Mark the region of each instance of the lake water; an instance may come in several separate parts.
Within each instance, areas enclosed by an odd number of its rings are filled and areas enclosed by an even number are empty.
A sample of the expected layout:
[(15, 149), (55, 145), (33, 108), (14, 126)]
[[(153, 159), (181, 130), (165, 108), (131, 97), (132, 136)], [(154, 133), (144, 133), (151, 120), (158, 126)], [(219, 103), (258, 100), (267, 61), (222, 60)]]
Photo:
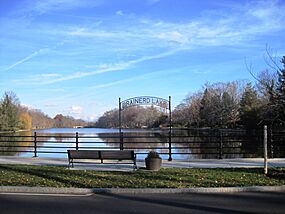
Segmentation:
[[(75, 137), (77, 132), (79, 137), (78, 144), (79, 149), (119, 149), (120, 144), (119, 129), (88, 128), (52, 128), (50, 129), (36, 130), (32, 132), (25, 132), (25, 135), (29, 136), (33, 136), (35, 131), (37, 135), (37, 152), (39, 157), (67, 157), (66, 153), (67, 149), (74, 149), (76, 146)], [(150, 150), (154, 150), (160, 153), (163, 159), (168, 159), (169, 155), (168, 132), (159, 130), (133, 129), (122, 129), (124, 137), (124, 149), (133, 149), (137, 154), (137, 159), (144, 159)], [(12, 153), (9, 155), (15, 155), (25, 157), (32, 157), (34, 153), (33, 142), (21, 144), (21, 145), (31, 146), (25, 150), (27, 152), (20, 152)], [(173, 159), (189, 159), (190, 155), (177, 154), (172, 156)], [(172, 153), (179, 152), (185, 152), (185, 148), (181, 151), (176, 149), (172, 149)], [(33, 141), (32, 137), (29, 141)]]
[[(14, 137), (0, 135), (0, 140), (1, 148), (0, 155), (8, 155), (30, 157), (34, 157), (34, 134), (37, 133), (37, 156), (42, 157), (56, 157), (67, 158), (67, 149), (75, 149), (77, 145), (79, 149), (95, 149), (99, 150), (116, 149), (121, 149), (119, 129), (83, 128), (73, 129), (75, 128), (53, 128), (51, 129), (38, 130), (29, 132), (23, 132), (12, 134)], [(199, 158), (217, 158), (221, 157), (226, 158), (258, 157), (262, 156), (262, 137), (254, 135), (247, 135), (243, 130), (223, 130), (223, 134), (219, 130), (193, 129), (195, 130), (173, 129), (172, 142), (171, 150), (173, 159), (178, 160), (187, 160)], [(123, 148), (135, 151), (138, 159), (144, 159), (149, 151), (154, 150), (160, 153), (163, 159), (169, 159), (169, 130), (155, 130), (139, 129), (133, 130), (127, 129), (123, 129)], [(76, 133), (78, 133), (78, 143), (76, 143)], [(223, 142), (221, 153), (221, 142)]]

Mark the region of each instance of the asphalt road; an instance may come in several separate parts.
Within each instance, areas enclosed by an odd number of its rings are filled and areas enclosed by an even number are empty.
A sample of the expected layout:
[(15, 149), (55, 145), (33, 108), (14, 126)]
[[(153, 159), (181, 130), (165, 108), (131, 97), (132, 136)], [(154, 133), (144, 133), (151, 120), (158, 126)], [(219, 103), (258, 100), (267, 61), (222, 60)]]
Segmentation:
[(26, 213), (31, 214), (38, 213), (42, 214), (49, 213), (55, 214), (62, 213), (75, 214), (110, 213), (114, 213), (118, 214), (123, 213), (176, 213), (238, 213), (285, 213), (285, 192), (266, 192), (260, 193), (224, 193), (206, 194), (198, 193), (176, 194), (143, 194), (137, 195), (119, 194), (100, 194), (88, 196), (59, 196), (25, 195), (16, 195), (0, 194), (0, 214), (13, 214)]

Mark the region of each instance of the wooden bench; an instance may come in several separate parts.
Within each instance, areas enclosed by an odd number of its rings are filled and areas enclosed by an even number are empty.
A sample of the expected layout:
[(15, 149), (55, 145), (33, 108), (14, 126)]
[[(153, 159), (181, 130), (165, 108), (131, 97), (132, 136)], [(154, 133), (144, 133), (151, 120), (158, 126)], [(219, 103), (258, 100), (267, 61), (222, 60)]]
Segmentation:
[[(138, 168), (137, 167), (136, 162), (136, 154), (131, 150), (67, 150), (68, 154), (69, 168), (71, 163), (72, 167), (74, 167), (74, 163), (77, 163), (73, 160), (75, 159), (94, 159), (101, 160), (101, 163), (103, 163), (103, 160), (120, 160), (118, 161), (126, 160), (130, 160), (133, 162), (122, 162), (119, 164), (134, 164), (134, 169)], [(112, 164), (114, 163), (113, 161)]]

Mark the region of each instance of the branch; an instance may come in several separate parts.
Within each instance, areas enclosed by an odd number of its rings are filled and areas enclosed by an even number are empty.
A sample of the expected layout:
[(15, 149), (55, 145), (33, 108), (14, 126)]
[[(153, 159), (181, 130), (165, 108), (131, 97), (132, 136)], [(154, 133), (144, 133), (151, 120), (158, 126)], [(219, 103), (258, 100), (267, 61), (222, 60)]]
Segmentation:
[[(277, 65), (276, 59), (273, 58), (271, 53), (270, 52), (268, 45), (266, 43), (266, 53), (269, 60), (269, 63), (268, 61), (264, 56), (264, 59), (265, 61), (268, 66), (274, 70), (280, 71), (281, 69), (278, 64)], [(273, 66), (272, 64), (273, 62)]]
[(252, 64), (250, 64), (250, 67), (247, 62), (246, 57), (245, 58), (245, 65), (247, 70), (253, 78), (261, 84), (263, 85), (263, 83), (256, 77), (252, 71), (253, 69), (252, 68)]

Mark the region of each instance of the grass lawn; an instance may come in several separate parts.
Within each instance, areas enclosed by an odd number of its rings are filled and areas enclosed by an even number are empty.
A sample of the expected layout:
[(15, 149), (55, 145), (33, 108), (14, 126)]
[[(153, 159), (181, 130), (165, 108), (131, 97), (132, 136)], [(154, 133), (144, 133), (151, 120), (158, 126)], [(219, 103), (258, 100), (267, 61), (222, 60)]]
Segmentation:
[(0, 165), (0, 186), (29, 186), (52, 187), (68, 187), (91, 188), (171, 188), (209, 187), (225, 187), (271, 185), (285, 185), (285, 168), (270, 169), (268, 177), (263, 174), (263, 169), (259, 168), (253, 169), (236, 168), (228, 169), (208, 169), (164, 168), (158, 172), (154, 172), (142, 170), (138, 170), (133, 172), (116, 172), (96, 171), (74, 170), (69, 170), (64, 167), (54, 166), (42, 166), (20, 165)]

